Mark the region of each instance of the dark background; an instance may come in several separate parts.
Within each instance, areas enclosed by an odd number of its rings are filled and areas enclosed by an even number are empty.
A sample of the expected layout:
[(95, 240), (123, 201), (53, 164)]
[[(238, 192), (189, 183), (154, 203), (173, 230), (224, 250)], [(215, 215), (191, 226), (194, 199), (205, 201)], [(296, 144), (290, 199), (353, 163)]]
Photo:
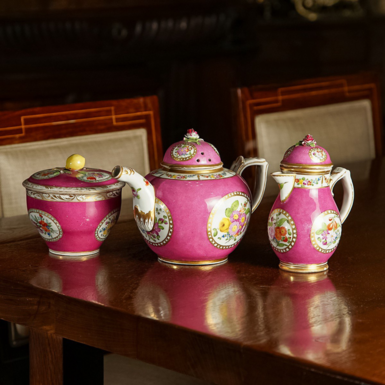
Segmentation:
[(9, 110), (40, 106), (122, 98), (154, 94), (159, 97), (164, 148), (181, 139), (186, 129), (193, 127), (207, 140), (217, 146), (227, 167), (236, 156), (232, 118), (231, 88), (331, 75), (342, 75), (373, 69), (381, 75), (385, 70), (385, 0), (364, 1), (352, 0), (158, 0), (1, 0), (0, 5), (0, 110)]

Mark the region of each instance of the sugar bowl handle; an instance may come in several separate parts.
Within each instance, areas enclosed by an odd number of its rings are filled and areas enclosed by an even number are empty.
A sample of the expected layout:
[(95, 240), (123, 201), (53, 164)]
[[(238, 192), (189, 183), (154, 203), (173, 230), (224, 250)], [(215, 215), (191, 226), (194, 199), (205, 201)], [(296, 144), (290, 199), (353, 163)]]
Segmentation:
[(343, 186), (343, 199), (342, 206), (340, 212), (341, 223), (344, 223), (350, 212), (353, 205), (354, 199), (354, 188), (352, 180), (350, 171), (346, 169), (341, 167), (337, 167), (332, 173), (330, 179), (330, 188), (333, 194), (333, 189), (336, 183), (340, 180), (342, 180)]
[(260, 158), (248, 158), (244, 159), (243, 156), (239, 156), (233, 163), (230, 169), (238, 174), (236, 175), (241, 175), (246, 168), (250, 166), (256, 166), (256, 170), (260, 171), (255, 173), (254, 182), (254, 186), (252, 202), (252, 213), (256, 210), (260, 203), (264, 194), (266, 187), (268, 166), (268, 162), (264, 159)]

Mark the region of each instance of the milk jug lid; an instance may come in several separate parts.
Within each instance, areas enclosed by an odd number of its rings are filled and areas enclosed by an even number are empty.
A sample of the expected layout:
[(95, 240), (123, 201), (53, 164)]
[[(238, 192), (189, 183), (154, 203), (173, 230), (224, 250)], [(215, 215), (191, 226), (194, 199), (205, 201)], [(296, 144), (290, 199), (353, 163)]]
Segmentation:
[(281, 162), (281, 166), (303, 166), (307, 167), (312, 166), (332, 166), (332, 162), (328, 153), (325, 149), (317, 144), (314, 138), (310, 135), (306, 135), (307, 136), (289, 148), (285, 153)]

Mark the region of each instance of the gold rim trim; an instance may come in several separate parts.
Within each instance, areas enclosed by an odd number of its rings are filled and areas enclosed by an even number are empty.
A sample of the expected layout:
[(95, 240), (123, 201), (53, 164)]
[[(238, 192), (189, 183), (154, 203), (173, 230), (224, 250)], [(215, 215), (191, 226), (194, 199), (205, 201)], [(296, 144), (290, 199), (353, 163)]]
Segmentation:
[(49, 193), (62, 194), (66, 195), (69, 194), (79, 194), (83, 195), (90, 194), (105, 193), (110, 192), (116, 190), (121, 190), (125, 186), (125, 182), (117, 182), (113, 184), (100, 186), (74, 187), (62, 187), (46, 185), (35, 184), (31, 182), (27, 179), (22, 184), (26, 189), (32, 191), (40, 193)]
[(281, 166), (280, 168), (283, 173), (287, 172), (294, 173), (300, 173), (304, 175), (328, 175), (330, 174), (330, 170), (309, 170), (304, 168), (298, 169), (294, 168), (286, 167)]
[[(120, 166), (115, 166), (111, 172), (112, 177), (115, 179), (120, 179), (123, 173), (123, 170), (124, 168)], [(119, 174), (115, 176), (114, 177), (114, 173), (117, 168), (121, 169), (120, 170)]]
[(305, 167), (310, 169), (315, 168), (323, 168), (327, 167), (330, 168), (334, 165), (332, 163), (324, 164), (303, 164), (291, 163), (287, 163), (281, 162), (281, 166), (293, 167), (300, 168)]
[(318, 264), (296, 264), (288, 262), (284, 262), (280, 261), (279, 268), (285, 271), (299, 273), (311, 273), (322, 272), (328, 270), (328, 263), (326, 262)]
[(282, 162), (280, 165), (280, 168), (282, 172), (286, 171), (287, 172), (304, 174), (305, 175), (315, 175), (313, 174), (325, 175), (330, 174), (333, 164), (316, 165), (296, 164), (287, 164)]
[(223, 171), (223, 164), (222, 162), (218, 164), (208, 165), (180, 165), (170, 164), (165, 162), (161, 162), (160, 164), (162, 170), (167, 171), (174, 172), (182, 174), (206, 174), (219, 172)]
[(64, 261), (79, 262), (86, 261), (95, 258), (99, 257), (99, 250), (95, 253), (82, 256), (73, 256), (54, 254), (50, 249), (49, 251), (49, 256), (52, 258)]
[[(60, 259), (64, 259), (66, 257), (84, 257), (97, 254), (99, 253), (99, 249), (91, 251), (75, 252), (56, 251), (56, 250), (49, 249), (49, 253), (56, 258)], [(59, 258), (62, 257), (64, 258)]]
[(222, 264), (228, 261), (228, 257), (226, 257), (222, 259), (217, 260), (201, 261), (183, 261), (166, 259), (162, 257), (158, 256), (158, 260), (161, 262), (171, 264), (183, 265), (192, 266), (202, 266), (207, 265)]
[(325, 271), (304, 274), (298, 273), (291, 271), (286, 271), (281, 269), (280, 272), (280, 276), (284, 278), (286, 280), (292, 282), (290, 283), (300, 282), (304, 282), (313, 283), (322, 281), (326, 279), (328, 274), (327, 275), (327, 270)]

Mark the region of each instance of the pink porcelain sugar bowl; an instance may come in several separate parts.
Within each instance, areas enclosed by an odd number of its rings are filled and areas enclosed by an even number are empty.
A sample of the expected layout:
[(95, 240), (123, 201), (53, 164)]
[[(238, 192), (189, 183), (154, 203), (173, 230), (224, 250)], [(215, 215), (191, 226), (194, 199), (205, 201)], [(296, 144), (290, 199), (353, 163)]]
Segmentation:
[[(183, 140), (171, 145), (166, 152), (160, 169), (151, 172), (145, 178), (131, 168), (116, 166), (112, 172), (113, 177), (128, 184), (132, 189), (134, 197), (134, 216), (143, 237), (151, 249), (157, 254), (160, 261), (176, 264), (189, 265), (203, 265), (225, 263), (229, 254), (237, 247), (243, 237), (248, 226), (251, 214), (258, 207), (265, 190), (268, 165), (264, 159), (239, 157), (233, 164), (231, 169), (224, 169), (218, 151), (214, 146), (200, 138), (196, 131), (190, 129)], [(253, 197), (247, 184), (241, 176), (242, 170), (251, 165), (262, 168)]]
[(37, 172), (22, 183), (26, 189), (28, 214), (33, 225), (38, 229), (39, 233), (46, 243), (51, 253), (62, 256), (79, 257), (97, 254), (100, 247), (119, 217), (121, 204), (121, 193), (124, 183), (120, 182), (112, 177), (110, 172), (98, 169), (84, 168), (85, 160), (82, 156), (74, 154), (67, 159), (66, 167), (58, 167)]
[[(331, 172), (333, 165), (327, 151), (318, 145), (311, 136), (307, 135), (304, 139), (291, 147), (285, 153), (281, 162), (281, 172), (270, 174), (278, 184), (280, 192), (270, 212), (268, 222), (268, 234), (271, 246), (280, 260), (280, 268), (287, 271), (303, 273), (308, 273), (324, 271), (328, 269), (328, 261), (338, 246), (342, 232), (342, 225), (349, 214), (354, 200), (354, 189), (350, 172), (343, 168), (337, 168)], [(333, 188), (338, 180), (342, 180), (344, 193), (342, 206), (340, 212), (333, 198)]]

